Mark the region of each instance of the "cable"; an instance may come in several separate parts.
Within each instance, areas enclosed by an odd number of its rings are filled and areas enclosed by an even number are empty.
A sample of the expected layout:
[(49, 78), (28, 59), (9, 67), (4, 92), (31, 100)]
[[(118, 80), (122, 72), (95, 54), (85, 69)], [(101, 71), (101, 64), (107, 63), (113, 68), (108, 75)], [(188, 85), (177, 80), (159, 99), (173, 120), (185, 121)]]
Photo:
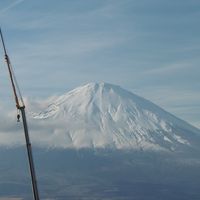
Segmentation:
[(21, 92), (16, 78), (13, 68), (11, 63), (10, 62), (10, 67), (13, 77), (14, 81), (17, 91), (17, 92), (19, 96), (18, 100), (19, 98), (21, 102), (21, 105), (19, 105), (24, 107), (25, 106)]

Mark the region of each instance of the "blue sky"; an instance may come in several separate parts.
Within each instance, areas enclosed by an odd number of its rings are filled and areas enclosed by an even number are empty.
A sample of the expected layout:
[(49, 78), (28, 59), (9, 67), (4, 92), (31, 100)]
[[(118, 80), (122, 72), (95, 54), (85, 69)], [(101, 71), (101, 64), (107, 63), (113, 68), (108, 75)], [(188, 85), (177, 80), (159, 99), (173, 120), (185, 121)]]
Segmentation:
[[(199, 65), (200, 61), (200, 1), (196, 0), (114, 0), (18, 0), (0, 0), (0, 24), (2, 28), (8, 51), (24, 96), (35, 98), (45, 98), (49, 96), (62, 94), (84, 83), (104, 81), (118, 85), (150, 100), (172, 113), (200, 128), (200, 83), (199, 79), (200, 69)], [(0, 63), (0, 103), (7, 101), (7, 105), (12, 106), (10, 86), (3, 58), (3, 53), (0, 49), (1, 56)]]

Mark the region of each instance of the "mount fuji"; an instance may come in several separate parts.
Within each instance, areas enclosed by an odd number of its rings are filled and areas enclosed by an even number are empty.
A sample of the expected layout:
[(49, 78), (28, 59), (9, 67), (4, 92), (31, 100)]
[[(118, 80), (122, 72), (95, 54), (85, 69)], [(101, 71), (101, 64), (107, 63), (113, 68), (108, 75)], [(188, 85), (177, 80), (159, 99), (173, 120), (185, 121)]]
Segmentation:
[(53, 124), (49, 134), (50, 138), (52, 135), (52, 146), (68, 148), (74, 148), (78, 149), (83, 148), (105, 148), (124, 149), (166, 151), (181, 151), (185, 149), (199, 149), (200, 134), (200, 130), (194, 127), (182, 120), (167, 112), (158, 106), (149, 101), (130, 92), (118, 86), (106, 83), (90, 83), (79, 87), (65, 94), (45, 103), (43, 110), (38, 113), (32, 113), (35, 123), (40, 122), (43, 124)]

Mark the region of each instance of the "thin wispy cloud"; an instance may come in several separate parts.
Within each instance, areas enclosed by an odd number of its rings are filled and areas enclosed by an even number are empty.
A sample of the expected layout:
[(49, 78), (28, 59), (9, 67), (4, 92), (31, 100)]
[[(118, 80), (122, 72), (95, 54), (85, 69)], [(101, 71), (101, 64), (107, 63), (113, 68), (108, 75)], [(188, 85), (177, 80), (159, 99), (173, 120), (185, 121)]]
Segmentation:
[(4, 8), (0, 10), (0, 15), (4, 14), (18, 5), (25, 1), (26, 0), (17, 0), (15, 1), (14, 1), (6, 7), (4, 7)]
[(171, 64), (166, 66), (153, 68), (145, 71), (144, 73), (148, 74), (149, 75), (164, 75), (162, 76), (172, 74), (178, 71), (187, 69), (191, 66), (187, 63), (173, 63)]

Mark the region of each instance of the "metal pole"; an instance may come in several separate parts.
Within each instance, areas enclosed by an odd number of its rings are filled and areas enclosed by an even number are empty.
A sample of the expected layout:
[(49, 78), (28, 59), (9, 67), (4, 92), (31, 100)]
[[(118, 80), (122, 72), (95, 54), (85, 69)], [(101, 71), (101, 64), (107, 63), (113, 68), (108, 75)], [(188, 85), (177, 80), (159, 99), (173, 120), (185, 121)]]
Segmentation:
[(27, 121), (26, 120), (25, 108), (24, 106), (19, 108), (21, 112), (23, 122), (25, 138), (26, 142), (28, 158), (29, 162), (29, 166), (31, 175), (32, 183), (32, 188), (34, 196), (34, 198), (35, 200), (39, 200), (39, 192), (38, 192), (36, 176), (34, 165), (32, 153), (32, 150), (30, 141), (28, 131)]
[[(25, 106), (22, 97), (21, 98), (21, 104), (20, 104), (17, 93), (16, 88), (17, 83), (15, 79), (13, 79), (14, 73), (13, 73), (11, 64), (8, 56), (7, 53), (4, 41), (2, 32), (0, 27), (0, 35), (3, 46), (6, 61), (9, 73), (13, 91), (14, 93), (17, 110), (18, 108), (21, 112), (23, 123), (25, 137), (27, 149), (28, 158), (30, 171), (32, 183), (32, 188), (33, 192), (34, 200), (40, 200), (39, 198), (39, 194), (37, 186), (36, 176), (33, 159), (32, 150), (28, 132), (28, 128), (27, 124), (25, 110)], [(21, 96), (21, 94), (18, 87), (17, 86), (18, 92), (20, 94)]]

